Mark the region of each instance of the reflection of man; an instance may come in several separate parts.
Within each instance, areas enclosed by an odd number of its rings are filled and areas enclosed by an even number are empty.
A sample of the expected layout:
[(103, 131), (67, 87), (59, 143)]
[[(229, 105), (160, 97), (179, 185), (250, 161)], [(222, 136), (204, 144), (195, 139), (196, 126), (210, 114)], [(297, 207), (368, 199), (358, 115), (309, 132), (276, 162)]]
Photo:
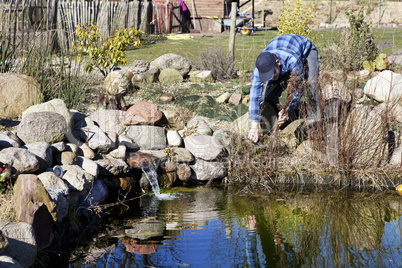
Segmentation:
[[(287, 120), (289, 115), (297, 114), (297, 107), (303, 92), (303, 86), (298, 92), (292, 92), (293, 96), (288, 106), (283, 108), (279, 111), (277, 107), (279, 103), (279, 98), (284, 90), (286, 89), (288, 80), (291, 74), (299, 76), (301, 80), (306, 77), (308, 81), (309, 87), (308, 95), (309, 101), (309, 115), (311, 119), (315, 118), (317, 110), (316, 103), (316, 93), (318, 81), (318, 53), (317, 49), (311, 41), (304, 37), (293, 34), (288, 34), (276, 37), (270, 41), (268, 45), (260, 54), (257, 58), (253, 72), (250, 90), (250, 95), (249, 116), (251, 123), (251, 129), (248, 135), (249, 139), (254, 142), (258, 142), (259, 136), (260, 120), (265, 120), (265, 118), (261, 118), (261, 111), (265, 106), (269, 105), (273, 106), (278, 115), (278, 127), (284, 125)], [(263, 82), (267, 82), (265, 87), (263, 92)], [(273, 128), (272, 125), (267, 127)]]

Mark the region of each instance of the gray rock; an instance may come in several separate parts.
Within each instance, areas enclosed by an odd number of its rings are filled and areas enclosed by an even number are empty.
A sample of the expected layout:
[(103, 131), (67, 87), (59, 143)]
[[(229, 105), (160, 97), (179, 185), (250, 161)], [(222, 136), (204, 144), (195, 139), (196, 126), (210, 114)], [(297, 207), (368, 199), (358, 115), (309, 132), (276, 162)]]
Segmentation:
[(23, 222), (16, 223), (4, 223), (0, 224), (0, 231), (8, 238), (9, 244), (3, 255), (9, 256), (16, 260), (25, 267), (30, 267), (34, 262), (36, 258), (37, 254), (37, 247), (35, 237), (34, 229), (30, 224)]
[(64, 172), (62, 178), (66, 183), (68, 186), (70, 191), (78, 191), (80, 192), (85, 190), (92, 184), (95, 179), (95, 177), (91, 174), (80, 167), (75, 165), (65, 165), (61, 166)]
[(49, 171), (41, 173), (37, 176), (40, 181), (41, 181), (46, 190), (51, 189), (57, 189), (57, 191), (62, 193), (63, 195), (67, 196), (69, 192), (69, 188), (65, 181), (57, 176), (54, 172), (50, 171)]
[(79, 146), (73, 143), (66, 143), (66, 149), (64, 150), (72, 152), (76, 154), (78, 154), (79, 150)]
[(108, 133), (106, 132), (112, 131), (116, 133), (121, 134), (125, 132), (125, 126), (122, 122), (124, 111), (118, 110), (102, 109), (98, 109), (100, 110), (97, 110), (89, 116), (93, 121), (97, 123), (100, 128), (105, 132)]
[(49, 195), (51, 199), (56, 205), (55, 211), (57, 216), (57, 222), (60, 222), (67, 216), (68, 212), (69, 204), (68, 195), (66, 195), (58, 188), (49, 187), (45, 187), (45, 188)]
[(72, 122), (73, 129), (75, 127), (73, 126), (82, 120), (86, 117), (85, 114), (82, 113), (78, 111), (74, 110), (70, 110), (70, 114)]
[(125, 231), (125, 235), (129, 237), (142, 240), (146, 240), (155, 237), (159, 237), (163, 236), (163, 233), (165, 229), (165, 225), (163, 221), (151, 218), (146, 218), (148, 219), (144, 219), (137, 223), (132, 227), (134, 228), (126, 229)]
[(364, 93), (371, 98), (375, 99), (377, 101), (382, 102), (389, 101), (393, 102), (394, 101), (398, 101), (402, 96), (402, 75), (388, 70), (386, 70), (381, 72), (376, 76), (367, 82), (364, 88)]
[(191, 179), (201, 181), (207, 181), (211, 180), (224, 178), (228, 173), (227, 163), (225, 161), (219, 162), (221, 161), (205, 161), (201, 159), (196, 159), (195, 163), (191, 164), (190, 167), (194, 172), (191, 176)]
[(88, 158), (80, 156), (78, 156), (77, 159), (77, 165), (83, 169), (88, 172), (95, 177), (98, 177), (99, 173), (99, 168), (98, 164), (94, 161)]
[(157, 69), (161, 70), (169, 68), (172, 68), (180, 72), (180, 73), (182, 77), (186, 76), (189, 72), (191, 68), (191, 64), (183, 57), (179, 55), (171, 53), (170, 54), (166, 54), (159, 57), (151, 62), (150, 65), (149, 69)]
[(21, 142), (17, 136), (12, 132), (8, 131), (4, 131), (6, 132), (0, 132), (0, 149), (3, 148), (14, 147), (18, 148), (21, 146)]
[(127, 149), (124, 145), (120, 145), (119, 147), (114, 150), (113, 150), (109, 153), (109, 157), (110, 156), (113, 158), (121, 159), (125, 159), (126, 157), (126, 153)]
[(39, 102), (41, 94), (40, 91), (40, 86), (36, 79), (22, 74), (13, 73), (0, 73), (0, 96), (1, 102), (0, 109), (0, 113), (3, 117), (13, 119), (18, 117), (29, 107)]
[(119, 145), (123, 145), (129, 150), (138, 150), (140, 149), (139, 146), (135, 143), (129, 138), (123, 135), (119, 135)]
[(53, 165), (53, 151), (49, 143), (45, 142), (34, 142), (36, 143), (31, 143), (21, 147), (26, 149), (37, 157), (39, 164), (39, 168), (36, 172), (43, 172), (47, 169)]
[(10, 147), (0, 151), (0, 162), (11, 165), (13, 169), (17, 172), (22, 173), (33, 173), (39, 169), (39, 162), (36, 156), (32, 153), (25, 149), (19, 148)]
[(194, 161), (195, 158), (194, 157), (188, 149), (184, 148), (176, 147), (178, 148), (173, 148), (173, 153), (174, 151), (173, 158), (172, 156), (174, 162), (183, 163), (181, 162), (188, 163)]
[(200, 158), (204, 160), (210, 161), (218, 159), (223, 156), (227, 155), (227, 152), (223, 145), (215, 138), (211, 136), (202, 135), (198, 136), (189, 136), (184, 139), (185, 148), (189, 150), (196, 158)]
[[(43, 103), (31, 106), (23, 112), (22, 117), (23, 118), (29, 114), (31, 113), (38, 112), (53, 112), (57, 113), (61, 115), (65, 118), (66, 123), (68, 132), (72, 130), (73, 126), (72, 120), (70, 112), (65, 103), (62, 99), (53, 99), (53, 100)], [(52, 144), (52, 141), (48, 143)]]
[(99, 173), (100, 175), (109, 176), (116, 176), (121, 175), (128, 172), (130, 169), (129, 165), (123, 160), (121, 159), (117, 159), (110, 157), (106, 156), (102, 159), (95, 160), (99, 167)]
[(177, 130), (168, 130), (166, 136), (168, 145), (171, 146), (181, 146), (183, 142), (183, 141)]
[(215, 83), (216, 81), (212, 74), (212, 71), (208, 70), (202, 70), (198, 71), (196, 70), (194, 71), (190, 71), (189, 75), (189, 79), (191, 82), (198, 83)]
[(60, 153), (55, 156), (55, 159), (58, 164), (65, 165), (75, 165), (77, 162), (77, 156), (75, 153), (67, 151)]
[(95, 180), (95, 181), (88, 194), (85, 198), (82, 204), (83, 206), (88, 207), (98, 205), (103, 203), (106, 199), (108, 195), (108, 189), (104, 183), (100, 180)]
[(230, 131), (222, 129), (218, 129), (218, 130), (214, 132), (212, 136), (216, 138), (219, 142), (220, 141), (223, 146), (228, 150), (233, 146), (234, 142), (233, 134)]
[(109, 151), (112, 145), (112, 141), (111, 140), (99, 127), (95, 126), (87, 126), (85, 127), (84, 127), (79, 130), (75, 130), (75, 133), (79, 136), (81, 140), (86, 141), (89, 147), (90, 148), (97, 151), (102, 153), (107, 152)]
[(140, 74), (145, 72), (148, 71), (150, 64), (150, 62), (145, 60), (134, 60), (132, 63), (122, 68), (122, 70), (127, 70), (133, 73), (134, 74)]
[(167, 69), (162, 69), (159, 75), (159, 80), (161, 83), (170, 84), (175, 84), (183, 82), (183, 77), (180, 73), (180, 72), (172, 68), (165, 68)]
[[(163, 117), (161, 121), (165, 124), (168, 125), (170, 129), (173, 129), (180, 130), (184, 128), (186, 123), (183, 115), (177, 110), (171, 107), (166, 108), (162, 109)], [(167, 121), (168, 122), (165, 122), (163, 121)]]
[(226, 92), (224, 93), (217, 98), (216, 97), (216, 102), (221, 103), (227, 103), (231, 95), (230, 93)]
[(117, 149), (118, 145), (118, 135), (117, 133), (113, 131), (108, 131), (110, 132), (105, 132), (107, 136), (108, 136), (112, 143), (110, 149), (111, 150)]
[(190, 178), (192, 173), (191, 170), (190, 166), (184, 163), (180, 164), (179, 164), (177, 168), (177, 175), (180, 181), (188, 181)]
[(133, 81), (135, 80), (139, 81), (143, 81), (148, 84), (153, 83), (158, 81), (158, 78), (160, 71), (158, 68), (152, 68), (154, 69), (150, 69), (146, 72), (141, 75), (136, 75), (133, 77)]
[(10, 256), (2, 255), (0, 257), (0, 263), (2, 268), (23, 268), (23, 266), (17, 261), (11, 257)]
[(55, 155), (65, 151), (67, 148), (66, 143), (64, 142), (57, 142), (59, 143), (55, 143), (51, 145), (52, 151), (53, 151), (53, 155)]
[(163, 149), (167, 147), (167, 143), (164, 128), (156, 126), (143, 125), (139, 126), (128, 126), (127, 129), (126, 136), (131, 139), (139, 145), (141, 149), (145, 149), (154, 150)]
[(107, 93), (113, 95), (120, 93), (125, 94), (129, 92), (131, 90), (132, 86), (130, 79), (122, 72), (117, 70), (118, 71), (113, 71), (109, 73), (106, 77), (104, 81), (104, 88)]
[(195, 131), (200, 135), (208, 135), (208, 136), (212, 135), (213, 131), (205, 121), (205, 120), (199, 117), (193, 117), (187, 124), (187, 128), (194, 128)]
[(229, 97), (228, 103), (235, 105), (239, 105), (240, 104), (242, 99), (242, 95), (239, 93), (233, 93), (232, 95), (231, 93), (230, 99)]
[(50, 144), (56, 143), (64, 140), (66, 136), (67, 131), (67, 127), (66, 122), (64, 117), (57, 113), (53, 112), (33, 112), (24, 116), (17, 128), (17, 134), (20, 139), (26, 144), (38, 142), (46, 142)]

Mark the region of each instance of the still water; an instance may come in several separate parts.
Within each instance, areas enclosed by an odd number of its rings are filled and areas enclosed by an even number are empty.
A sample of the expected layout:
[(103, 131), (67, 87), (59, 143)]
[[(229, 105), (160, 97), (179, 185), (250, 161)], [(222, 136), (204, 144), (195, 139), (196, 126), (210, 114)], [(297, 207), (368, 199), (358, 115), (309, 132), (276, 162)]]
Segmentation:
[(251, 196), (237, 192), (214, 188), (197, 188), (190, 191), (183, 190), (164, 200), (157, 199), (153, 196), (147, 196), (130, 203), (128, 207), (121, 207), (112, 213), (105, 232), (99, 235), (88, 248), (84, 257), (70, 264), (70, 267), (398, 267), (402, 267), (401, 204), (402, 197), (395, 195), (312, 193), (307, 194), (293, 193), (280, 193), (267, 196)]

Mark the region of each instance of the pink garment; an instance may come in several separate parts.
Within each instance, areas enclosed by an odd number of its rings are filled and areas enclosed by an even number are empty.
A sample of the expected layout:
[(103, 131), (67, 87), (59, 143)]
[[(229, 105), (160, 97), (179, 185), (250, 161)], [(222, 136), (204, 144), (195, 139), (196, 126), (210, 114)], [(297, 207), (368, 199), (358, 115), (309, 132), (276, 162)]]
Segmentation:
[(184, 0), (178, 0), (180, 3), (180, 8), (181, 6), (180, 11), (181, 15), (185, 14), (184, 13), (187, 9), (187, 8), (184, 2), (182, 1)]

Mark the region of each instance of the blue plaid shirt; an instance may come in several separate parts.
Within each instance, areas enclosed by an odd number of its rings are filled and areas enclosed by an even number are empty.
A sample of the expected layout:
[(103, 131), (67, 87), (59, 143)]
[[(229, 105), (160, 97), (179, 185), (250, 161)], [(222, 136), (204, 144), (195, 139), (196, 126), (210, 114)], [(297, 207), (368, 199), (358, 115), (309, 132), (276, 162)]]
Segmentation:
[[(284, 35), (278, 36), (271, 40), (268, 45), (263, 51), (263, 53), (267, 51), (276, 55), (277, 59), (280, 61), (281, 75), (287, 73), (295, 73), (299, 75), (303, 78), (303, 62), (309, 54), (313, 43), (306, 38), (295, 34)], [(258, 69), (254, 66), (250, 90), (249, 117), (251, 122), (259, 122), (259, 117), (260, 103), (263, 85), (263, 83), (260, 79)], [(289, 108), (295, 107), (298, 103), (303, 93), (303, 89), (299, 92), (293, 93), (293, 98), (289, 104)]]

